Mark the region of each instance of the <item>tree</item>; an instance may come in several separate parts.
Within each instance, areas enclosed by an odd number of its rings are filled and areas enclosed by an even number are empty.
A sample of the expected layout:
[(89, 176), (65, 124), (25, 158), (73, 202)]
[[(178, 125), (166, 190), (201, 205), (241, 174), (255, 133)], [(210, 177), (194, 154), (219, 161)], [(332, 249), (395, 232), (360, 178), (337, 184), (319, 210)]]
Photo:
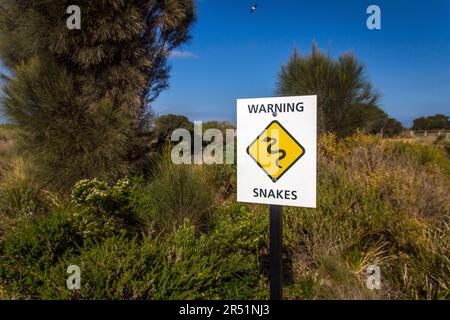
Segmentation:
[(437, 115), (426, 117), (421, 117), (414, 120), (413, 125), (413, 129), (416, 130), (449, 130), (450, 128), (450, 121), (448, 116), (441, 114), (435, 114)]
[(388, 137), (392, 137), (397, 136), (402, 133), (403, 129), (404, 129), (401, 123), (395, 119), (389, 117), (385, 119), (383, 129), (382, 127), (382, 132), (384, 136)]
[(283, 65), (279, 74), (277, 87), (280, 95), (318, 95), (318, 121), (319, 133), (334, 132), (339, 136), (345, 136), (353, 133), (359, 129), (368, 132), (373, 132), (376, 127), (382, 128), (387, 116), (378, 106), (379, 95), (373, 88), (371, 82), (365, 78), (365, 67), (351, 54), (344, 54), (336, 60), (324, 54), (313, 44), (311, 56), (301, 56), (295, 49), (287, 64)]
[(174, 130), (179, 129), (187, 129), (192, 135), (194, 130), (194, 126), (192, 122), (186, 117), (181, 115), (167, 114), (169, 115), (163, 115), (157, 118), (155, 128), (155, 138), (158, 145), (162, 145), (171, 141), (171, 137)]
[(75, 181), (81, 178), (99, 177), (105, 179), (114, 179), (128, 172), (140, 162), (148, 150), (149, 142), (147, 136), (151, 114), (149, 105), (168, 84), (168, 71), (167, 58), (172, 50), (189, 39), (189, 30), (195, 18), (195, 8), (192, 0), (80, 0), (75, 2), (81, 9), (81, 30), (69, 30), (65, 22), (69, 17), (65, 10), (75, 1), (61, 0), (29, 1), (20, 0), (0, 0), (0, 55), (5, 65), (12, 71), (13, 77), (5, 86), (2, 109), (6, 118), (21, 129), (20, 150), (24, 151), (36, 165), (36, 175), (58, 187), (70, 188)]
[(209, 129), (217, 129), (221, 131), (224, 136), (225, 136), (227, 128), (228, 129), (236, 129), (236, 128), (231, 122), (227, 121), (218, 121), (212, 120), (214, 121), (207, 121), (203, 123), (202, 127), (203, 131), (205, 131)]

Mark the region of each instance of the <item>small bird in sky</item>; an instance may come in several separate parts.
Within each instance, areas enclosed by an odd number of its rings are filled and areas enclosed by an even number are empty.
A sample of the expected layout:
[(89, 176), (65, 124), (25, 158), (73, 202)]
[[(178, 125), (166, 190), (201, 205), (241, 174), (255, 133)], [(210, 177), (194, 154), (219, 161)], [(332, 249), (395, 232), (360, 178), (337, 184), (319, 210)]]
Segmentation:
[(250, 12), (251, 13), (255, 12), (257, 8), (257, 4), (253, 4), (251, 7)]

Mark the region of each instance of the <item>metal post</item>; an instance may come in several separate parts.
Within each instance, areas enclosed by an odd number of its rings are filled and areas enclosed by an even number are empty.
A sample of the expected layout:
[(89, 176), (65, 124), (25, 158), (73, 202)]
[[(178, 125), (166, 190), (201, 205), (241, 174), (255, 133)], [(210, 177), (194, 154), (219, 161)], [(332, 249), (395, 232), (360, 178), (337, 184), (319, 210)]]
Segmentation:
[(282, 300), (282, 207), (278, 205), (270, 205), (270, 300)]

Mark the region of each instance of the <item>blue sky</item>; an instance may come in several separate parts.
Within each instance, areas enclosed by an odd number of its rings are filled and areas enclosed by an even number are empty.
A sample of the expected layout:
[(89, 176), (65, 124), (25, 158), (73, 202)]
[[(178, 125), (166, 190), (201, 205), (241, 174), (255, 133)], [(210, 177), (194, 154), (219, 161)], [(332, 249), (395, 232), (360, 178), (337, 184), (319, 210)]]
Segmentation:
[[(413, 1), (399, 0), (354, 0), (288, 1), (204, 0), (198, 2), (198, 20), (192, 30), (192, 41), (180, 48), (172, 59), (171, 87), (158, 98), (153, 107), (158, 114), (172, 113), (183, 114), (194, 120), (205, 120), (214, 119), (235, 121), (235, 102), (236, 98), (265, 97), (275, 94), (277, 76), (281, 65), (286, 62), (294, 46), (304, 53), (309, 53), (313, 39), (324, 51), (330, 47), (333, 57), (348, 51), (354, 52), (367, 66), (367, 75), (382, 95), (381, 101), (382, 107), (387, 113), (409, 126), (417, 116), (439, 113), (449, 114), (450, 108), (450, 0)], [(372, 4), (380, 5), (382, 15), (382, 30), (369, 31), (366, 26), (366, 8)], [(258, 10), (252, 14), (248, 12), (252, 3), (258, 3)]]
[[(409, 1), (405, 0), (316, 0), (279, 1), (261, 0), (197, 0), (198, 20), (192, 30), (192, 41), (178, 49), (170, 60), (172, 66), (170, 88), (163, 93), (152, 106), (157, 114), (173, 113), (186, 115), (192, 120), (229, 120), (235, 123), (235, 102), (236, 98), (267, 97), (275, 94), (277, 76), (281, 65), (287, 61), (294, 47), (305, 53), (309, 53), (312, 41), (316, 41), (323, 50), (330, 48), (334, 57), (350, 50), (367, 65), (367, 75), (382, 95), (381, 101), (382, 109), (408, 126), (418, 116), (440, 113), (450, 114), (450, 0)], [(382, 30), (369, 31), (366, 27), (366, 8), (372, 4), (380, 5), (382, 14)], [(259, 5), (257, 11), (250, 15), (249, 8), (254, 2)]]

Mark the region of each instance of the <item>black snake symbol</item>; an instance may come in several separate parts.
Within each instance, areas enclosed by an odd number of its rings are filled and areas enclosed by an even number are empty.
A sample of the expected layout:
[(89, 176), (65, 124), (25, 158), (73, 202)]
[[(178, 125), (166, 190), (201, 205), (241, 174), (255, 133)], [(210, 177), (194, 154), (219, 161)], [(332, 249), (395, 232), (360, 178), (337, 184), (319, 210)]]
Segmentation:
[(282, 168), (282, 166), (280, 166), (279, 161), (285, 158), (286, 156), (286, 151), (282, 149), (274, 150), (272, 150), (272, 147), (277, 143), (277, 139), (269, 137), (267, 137), (262, 141), (265, 142), (271, 142), (267, 147), (267, 151), (269, 154), (273, 154), (282, 153), (276, 161), (276, 165), (280, 168)]

